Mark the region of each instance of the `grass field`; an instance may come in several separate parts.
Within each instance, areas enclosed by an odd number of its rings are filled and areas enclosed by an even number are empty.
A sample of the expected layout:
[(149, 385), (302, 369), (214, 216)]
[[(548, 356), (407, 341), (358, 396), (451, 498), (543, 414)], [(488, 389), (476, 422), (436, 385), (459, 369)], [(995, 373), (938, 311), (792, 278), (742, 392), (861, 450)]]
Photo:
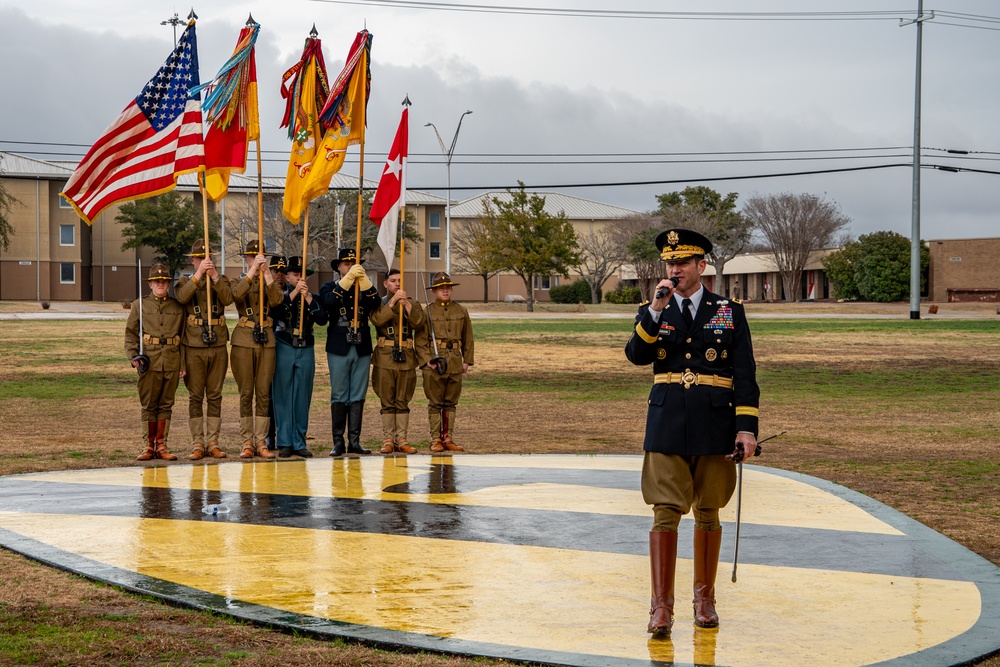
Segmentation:
[[(752, 319), (752, 325), (761, 389), (761, 436), (785, 430), (789, 434), (767, 446), (757, 463), (822, 477), (860, 491), (911, 516), (1000, 565), (1000, 319), (950, 320), (880, 320)], [(457, 439), (471, 453), (640, 453), (651, 369), (631, 366), (621, 353), (632, 322), (620, 319), (476, 319), (476, 365), (467, 378), (458, 414)], [(0, 664), (190, 665), (492, 665), (498, 662), (390, 653), (359, 646), (294, 637), (163, 604), (44, 567), (9, 552), (0, 552)], [(0, 474), (130, 465), (141, 447), (133, 372), (124, 360), (121, 321), (3, 321), (0, 329)], [(317, 435), (313, 450), (324, 455), (329, 447), (328, 373), (324, 355), (319, 355), (310, 433)], [(230, 375), (224, 395), (224, 447), (234, 456), (237, 450), (237, 391)], [(175, 453), (186, 454), (186, 391), (180, 387), (170, 441)], [(427, 444), (426, 402), (418, 387), (410, 438), (425, 453)], [(369, 395), (362, 437), (372, 445), (379, 441), (377, 398)], [(1000, 667), (1000, 657), (980, 664)]]

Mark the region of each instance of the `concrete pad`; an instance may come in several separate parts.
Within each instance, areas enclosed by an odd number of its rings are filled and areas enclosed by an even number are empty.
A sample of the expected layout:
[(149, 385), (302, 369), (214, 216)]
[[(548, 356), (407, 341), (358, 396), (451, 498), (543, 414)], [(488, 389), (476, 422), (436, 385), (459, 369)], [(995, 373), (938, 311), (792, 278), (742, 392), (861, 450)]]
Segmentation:
[[(44, 562), (134, 590), (262, 623), (392, 646), (568, 665), (944, 665), (964, 663), (1000, 649), (1000, 569), (936, 532), (864, 496), (822, 480), (766, 468), (745, 466), (738, 582), (731, 582), (736, 500), (723, 513), (724, 535), (717, 593), (721, 627), (710, 631), (693, 627), (690, 602), (692, 523), (682, 521), (677, 576), (676, 622), (671, 639), (651, 640), (645, 631), (649, 597), (648, 532), (652, 518), (638, 491), (641, 457), (569, 456), (415, 456), (296, 460), (59, 472), (0, 477), (0, 544)], [(229, 513), (204, 514), (204, 506), (227, 505)]]

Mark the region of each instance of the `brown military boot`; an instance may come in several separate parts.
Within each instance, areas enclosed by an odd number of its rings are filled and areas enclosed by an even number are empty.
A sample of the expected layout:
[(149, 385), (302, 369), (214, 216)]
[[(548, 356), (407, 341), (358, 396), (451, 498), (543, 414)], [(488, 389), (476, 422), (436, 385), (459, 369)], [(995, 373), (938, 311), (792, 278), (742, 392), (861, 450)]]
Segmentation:
[(693, 602), (695, 625), (704, 628), (713, 628), (719, 626), (719, 618), (715, 608), (715, 587), (722, 536), (722, 527), (713, 531), (694, 529), (694, 597)]
[(465, 449), (454, 442), (451, 435), (454, 430), (455, 416), (455, 411), (450, 411), (446, 410), (442, 412), (442, 444), (445, 450), (462, 452)]
[(392, 454), (395, 450), (395, 441), (396, 415), (393, 413), (382, 413), (381, 417), (383, 436), (383, 443), (379, 453), (386, 454)]
[(147, 422), (147, 444), (142, 453), (138, 456), (136, 460), (141, 461), (145, 461), (152, 460), (155, 456), (157, 424), (156, 420), (151, 422)]
[(396, 413), (395, 418), (395, 429), (396, 451), (406, 454), (413, 454), (418, 453), (416, 449), (409, 445), (407, 440), (409, 413)]
[(649, 533), (652, 594), (651, 599), (650, 620), (646, 631), (656, 636), (665, 636), (670, 634), (673, 625), (674, 585), (677, 548), (677, 532), (667, 531), (653, 531)]
[(440, 410), (428, 407), (428, 416), (430, 431), (430, 451), (434, 453), (444, 452), (445, 449), (442, 443), (441, 433), (442, 421), (442, 414)]
[(254, 457), (255, 451), (253, 441), (254, 434), (253, 431), (253, 417), (241, 417), (239, 421), (240, 432), (242, 443), (240, 457), (246, 459), (250, 459)]
[(171, 453), (167, 448), (165, 444), (167, 429), (167, 420), (161, 419), (156, 422), (156, 456), (164, 460), (173, 461), (177, 460), (177, 456)]
[(201, 460), (205, 455), (205, 450), (203, 446), (199, 444), (194, 446), (191, 453), (189, 457), (190, 460)]
[(219, 440), (222, 421), (221, 417), (212, 417), (210, 416), (205, 418), (205, 422), (207, 433), (207, 438), (208, 442), (207, 447), (208, 454), (214, 458), (226, 458), (226, 452), (219, 447)]

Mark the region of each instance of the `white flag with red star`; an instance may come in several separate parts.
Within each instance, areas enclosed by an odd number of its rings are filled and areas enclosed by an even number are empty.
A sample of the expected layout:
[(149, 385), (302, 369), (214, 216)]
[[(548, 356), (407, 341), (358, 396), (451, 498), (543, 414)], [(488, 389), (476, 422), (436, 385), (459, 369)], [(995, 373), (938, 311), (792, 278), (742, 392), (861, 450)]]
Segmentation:
[(405, 175), (408, 147), (408, 108), (404, 108), (399, 127), (396, 134), (370, 210), (370, 220), (379, 227), (377, 242), (385, 257), (387, 268), (391, 268), (395, 256), (396, 242), (399, 226), (400, 209), (405, 208)]

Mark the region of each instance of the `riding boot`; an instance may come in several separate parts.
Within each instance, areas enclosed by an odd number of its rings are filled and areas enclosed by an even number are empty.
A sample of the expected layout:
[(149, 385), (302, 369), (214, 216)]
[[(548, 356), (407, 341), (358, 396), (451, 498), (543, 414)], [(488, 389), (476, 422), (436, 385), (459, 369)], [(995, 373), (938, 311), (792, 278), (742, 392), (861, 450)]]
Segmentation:
[(439, 453), (445, 451), (442, 441), (441, 435), (442, 419), (442, 414), (440, 410), (428, 407), (428, 415), (430, 430), (430, 451), (433, 453)]
[(371, 454), (370, 450), (362, 448), (360, 444), (360, 439), (363, 413), (365, 401), (358, 401), (348, 405), (348, 424), (347, 428), (348, 432), (348, 445), (347, 452), (351, 454)]
[(344, 403), (331, 403), (331, 411), (333, 448), (330, 455), (335, 457), (344, 455), (346, 451), (345, 444), (344, 434), (347, 422), (348, 406)]
[(442, 410), (442, 444), (447, 451), (464, 451), (464, 448), (458, 445), (453, 441), (452, 436), (454, 432), (456, 412), (453, 410)]
[(396, 413), (387, 413), (383, 412), (381, 415), (383, 439), (382, 447), (379, 453), (386, 454), (392, 454), (395, 450)]
[(395, 447), (396, 451), (406, 454), (414, 454), (418, 451), (409, 444), (407, 438), (408, 431), (409, 413), (395, 413), (395, 433), (394, 433), (396, 445)]
[(177, 460), (177, 456), (171, 453), (167, 448), (165, 442), (168, 429), (169, 420), (161, 419), (156, 421), (156, 433), (155, 437), (156, 447), (156, 454), (160, 459), (171, 461)]
[(144, 461), (152, 460), (155, 456), (157, 424), (155, 420), (150, 422), (146, 422), (147, 428), (147, 443), (145, 448), (141, 454), (135, 460)]
[(669, 635), (673, 624), (674, 590), (675, 571), (677, 550), (677, 532), (669, 531), (654, 531), (649, 533), (652, 593), (651, 598), (650, 620), (646, 631), (656, 636)]
[(695, 622), (696, 627), (711, 628), (719, 626), (719, 619), (715, 607), (715, 585), (721, 544), (722, 532), (722, 528), (712, 531), (707, 531), (694, 528), (694, 596), (693, 603)]

